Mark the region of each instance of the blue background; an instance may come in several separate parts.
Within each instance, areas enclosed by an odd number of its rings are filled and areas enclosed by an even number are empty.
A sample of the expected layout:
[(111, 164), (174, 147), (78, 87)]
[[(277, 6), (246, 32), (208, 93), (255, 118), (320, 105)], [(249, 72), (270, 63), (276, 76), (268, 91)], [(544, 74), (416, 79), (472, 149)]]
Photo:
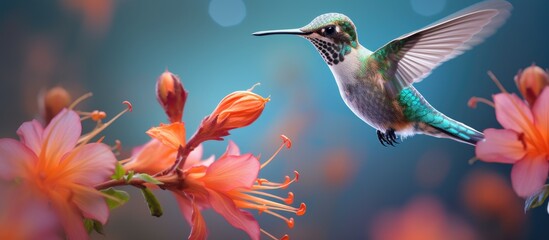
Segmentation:
[[(419, 136), (407, 139), (396, 147), (384, 147), (379, 144), (374, 130), (355, 116), (342, 101), (331, 73), (320, 56), (306, 40), (291, 36), (253, 37), (250, 33), (261, 30), (301, 27), (318, 15), (329, 12), (345, 13), (357, 25), (359, 42), (372, 51), (402, 34), (421, 28), (477, 1), (413, 0), (364, 1), (250, 1), (230, 0), (194, 1), (98, 0), (99, 10), (94, 12), (94, 4), (74, 7), (67, 1), (0, 1), (0, 137), (16, 137), (15, 131), (22, 122), (37, 116), (37, 97), (40, 90), (59, 85), (66, 87), (75, 96), (91, 91), (95, 95), (81, 107), (89, 110), (100, 109), (112, 116), (123, 108), (122, 101), (130, 100), (135, 110), (125, 115), (105, 132), (107, 142), (121, 139), (125, 152), (149, 140), (144, 131), (167, 119), (156, 101), (154, 88), (156, 79), (166, 68), (179, 75), (189, 94), (184, 117), (188, 137), (195, 130), (201, 119), (212, 111), (221, 98), (232, 91), (248, 89), (255, 83), (262, 83), (253, 91), (272, 98), (259, 120), (249, 127), (232, 131), (229, 139), (235, 141), (243, 151), (268, 156), (279, 146), (279, 134), (287, 134), (294, 142), (293, 148), (282, 152), (260, 175), (275, 181), (297, 169), (301, 174), (300, 182), (288, 188), (296, 194), (296, 202), (307, 202), (308, 214), (296, 218), (296, 228), (289, 230), (284, 222), (265, 214), (258, 217), (261, 227), (279, 237), (288, 232), (293, 239), (374, 239), (384, 212), (396, 211), (394, 222), (416, 201), (428, 198), (440, 204), (445, 219), (459, 219), (479, 239), (546, 239), (549, 216), (544, 206), (523, 215), (521, 200), (512, 194), (491, 198), (499, 203), (485, 205), (496, 210), (486, 213), (472, 209), (465, 199), (477, 197), (470, 193), (472, 175), (493, 176), (504, 194), (510, 192), (510, 165), (478, 163), (469, 166), (468, 160), (474, 156), (474, 147), (448, 140)], [(466, 103), (473, 96), (489, 97), (499, 91), (485, 73), (492, 70), (509, 91), (517, 92), (513, 79), (518, 70), (535, 63), (543, 68), (549, 67), (547, 12), (549, 3), (544, 1), (512, 1), (514, 9), (508, 22), (482, 44), (437, 68), (428, 78), (414, 86), (440, 111), (479, 130), (499, 127), (492, 108), (483, 104), (472, 110)], [(113, 211), (104, 237), (94, 234), (95, 239), (184, 239), (190, 228), (180, 215), (174, 200), (168, 192), (158, 192), (166, 210), (163, 218), (150, 217), (138, 191), (128, 188), (134, 198), (125, 206)], [(247, 236), (232, 227), (211, 210), (205, 212), (211, 239), (241, 239)], [(221, 155), (227, 142), (207, 142), (206, 155)], [(430, 219), (418, 215), (416, 229), (430, 228)], [(514, 218), (513, 227), (501, 223)], [(488, 192), (496, 186), (488, 184)], [(400, 231), (397, 223), (393, 231)]]

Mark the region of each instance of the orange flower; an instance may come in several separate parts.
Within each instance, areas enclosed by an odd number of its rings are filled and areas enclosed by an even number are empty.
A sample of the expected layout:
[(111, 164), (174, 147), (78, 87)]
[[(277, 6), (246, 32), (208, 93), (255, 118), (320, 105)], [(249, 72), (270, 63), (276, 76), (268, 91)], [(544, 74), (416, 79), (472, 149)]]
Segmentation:
[(159, 78), (157, 81), (156, 89), (157, 99), (161, 105), (164, 109), (171, 123), (172, 122), (179, 122), (182, 120), (183, 112), (187, 97), (188, 94), (183, 87), (182, 83), (177, 76), (166, 70)]
[(237, 91), (230, 94), (223, 98), (216, 108), (204, 121), (218, 129), (229, 130), (247, 126), (253, 123), (261, 114), (266, 104), (269, 100), (269, 98), (264, 98), (257, 94), (253, 93), (252, 89), (245, 91)]
[[(149, 142), (133, 150), (132, 156), (123, 166), (126, 171), (132, 170), (138, 173), (146, 173), (150, 175), (156, 174), (170, 167), (174, 164), (177, 157), (179, 145), (185, 146), (185, 131), (184, 124), (179, 122), (166, 125), (162, 124), (158, 127), (152, 128), (146, 132), (153, 138)], [(213, 161), (213, 156), (206, 160), (201, 160), (203, 148), (201, 144), (191, 151), (185, 162), (184, 168), (191, 166), (199, 162), (205, 164)]]
[[(59, 220), (64, 229), (68, 239), (87, 239), (88, 235), (84, 227), (82, 218), (91, 218), (103, 223), (107, 221), (109, 214), (109, 210), (101, 192), (97, 191), (94, 186), (110, 178), (114, 170), (116, 159), (109, 146), (101, 143), (86, 143), (89, 139), (99, 133), (95, 131), (80, 138), (81, 130), (80, 117), (76, 112), (64, 109), (55, 117), (45, 129), (35, 120), (23, 123), (17, 132), (20, 137), (20, 141), (9, 139), (0, 139), (0, 180), (17, 187), (18, 193), (11, 196), (23, 198), (19, 201), (12, 201), (14, 208), (25, 206), (18, 209), (25, 209), (28, 205), (19, 205), (23, 202), (36, 202), (41, 206), (46, 206), (46, 213), (51, 206), (51, 211)], [(36, 222), (38, 219), (30, 219)]]

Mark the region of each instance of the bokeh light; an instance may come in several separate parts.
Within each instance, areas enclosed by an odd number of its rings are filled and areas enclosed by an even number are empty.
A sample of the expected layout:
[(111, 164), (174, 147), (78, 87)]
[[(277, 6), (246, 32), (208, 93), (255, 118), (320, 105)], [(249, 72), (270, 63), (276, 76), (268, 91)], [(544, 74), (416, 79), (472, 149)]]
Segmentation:
[(209, 13), (212, 18), (215, 22), (221, 26), (226, 27), (238, 25), (240, 23), (241, 23), (246, 16), (246, 6), (242, 0), (211, 0), (209, 7)]
[(446, 4), (446, 0), (410, 0), (411, 6), (412, 4), (412, 9), (417, 13), (424, 16), (432, 16), (437, 14), (441, 12), (444, 8)]

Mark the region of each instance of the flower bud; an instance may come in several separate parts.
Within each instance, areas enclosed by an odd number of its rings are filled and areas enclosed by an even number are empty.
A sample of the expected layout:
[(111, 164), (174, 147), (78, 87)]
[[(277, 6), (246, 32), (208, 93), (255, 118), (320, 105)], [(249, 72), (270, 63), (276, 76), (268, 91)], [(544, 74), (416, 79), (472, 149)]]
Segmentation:
[(250, 91), (236, 91), (223, 98), (214, 111), (210, 114), (206, 120), (211, 121), (213, 125), (221, 129), (228, 130), (247, 126), (254, 122), (261, 114), (266, 104), (269, 100), (269, 98), (264, 98), (261, 96)]
[(39, 100), (39, 106), (41, 114), (47, 124), (63, 109), (68, 107), (71, 103), (71, 97), (69, 93), (65, 89), (61, 87), (55, 87), (50, 89), (43, 94), (41, 96)]
[(523, 96), (530, 105), (533, 105), (537, 98), (540, 94), (544, 87), (549, 85), (549, 77), (548, 73), (539, 67), (533, 64), (533, 65), (518, 73), (515, 77), (515, 82), (519, 90)]
[(157, 98), (160, 104), (164, 109), (171, 123), (177, 122), (181, 122), (183, 114), (184, 107), (187, 97), (188, 93), (184, 89), (182, 84), (177, 76), (168, 71), (166, 71), (158, 78), (156, 88)]

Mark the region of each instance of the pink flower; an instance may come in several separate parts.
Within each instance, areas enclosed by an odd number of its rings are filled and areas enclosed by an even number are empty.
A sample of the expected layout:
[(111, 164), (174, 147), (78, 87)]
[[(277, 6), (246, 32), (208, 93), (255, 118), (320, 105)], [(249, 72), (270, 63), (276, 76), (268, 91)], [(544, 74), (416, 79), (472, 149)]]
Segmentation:
[[(87, 218), (94, 219), (104, 224), (109, 216), (109, 210), (101, 192), (97, 191), (93, 186), (108, 179), (113, 174), (116, 159), (109, 146), (101, 143), (87, 143), (98, 131), (93, 132), (80, 138), (82, 128), (79, 115), (73, 111), (65, 109), (55, 116), (45, 129), (40, 123), (35, 120), (23, 123), (16, 133), (20, 136), (20, 141), (4, 138), (0, 140), (0, 183), (4, 182), (11, 186), (16, 186), (18, 194), (11, 196), (20, 198), (26, 196), (22, 201), (43, 203), (38, 205), (51, 209), (43, 212), (52, 212), (59, 220), (64, 229), (68, 239), (88, 239), (88, 234), (84, 227), (82, 219)], [(16, 209), (18, 201), (11, 201)]]
[(497, 120), (502, 125), (504, 129), (486, 129), (484, 132), (486, 139), (478, 143), (476, 147), (476, 154), (479, 159), (488, 162), (496, 162), (513, 164), (511, 175), (512, 183), (514, 189), (519, 196), (526, 197), (532, 194), (541, 188), (547, 179), (549, 171), (549, 87), (545, 87), (530, 109), (528, 103), (518, 97), (514, 94), (504, 93), (497, 94), (493, 96)]
[[(265, 190), (285, 188), (297, 179), (298, 174), (292, 181), (288, 176), (284, 183), (273, 183), (266, 180), (257, 178), (260, 170), (267, 162), (261, 165), (256, 157), (251, 154), (241, 154), (236, 144), (229, 142), (226, 152), (216, 161), (209, 166), (195, 166), (183, 170), (185, 177), (185, 186), (181, 189), (172, 189), (176, 196), (181, 212), (192, 228), (190, 239), (205, 239), (208, 232), (204, 221), (201, 215), (200, 209), (211, 208), (226, 219), (233, 227), (243, 230), (254, 240), (259, 239), (261, 232), (272, 238), (277, 239), (259, 227), (257, 220), (248, 212), (242, 209), (254, 209), (262, 213), (267, 213), (285, 221), (291, 229), (294, 225), (294, 218), (286, 218), (275, 211), (282, 211), (291, 212), (299, 216), (305, 214), (306, 206), (302, 203), (298, 209), (289, 205), (293, 202), (293, 193), (289, 193), (288, 197), (284, 198), (264, 192)], [(261, 197), (269, 197), (275, 200), (269, 200)]]

